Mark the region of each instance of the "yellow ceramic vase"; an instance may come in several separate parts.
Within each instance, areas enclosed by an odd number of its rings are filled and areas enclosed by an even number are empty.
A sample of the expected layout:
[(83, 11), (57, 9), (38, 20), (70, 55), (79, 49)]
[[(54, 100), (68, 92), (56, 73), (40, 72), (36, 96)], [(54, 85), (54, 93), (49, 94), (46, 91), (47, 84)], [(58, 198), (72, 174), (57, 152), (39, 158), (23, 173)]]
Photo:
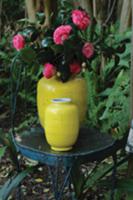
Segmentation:
[(44, 77), (43, 77), (39, 80), (37, 88), (37, 102), (38, 112), (40, 120), (41, 125), (44, 127), (45, 121), (44, 116), (45, 118), (45, 114), (44, 114), (47, 107), (50, 103), (51, 99), (58, 98), (71, 98), (73, 103), (77, 105), (79, 113), (79, 115), (80, 123), (84, 121), (85, 119), (87, 108), (87, 85), (85, 79), (81, 78), (74, 78), (64, 83), (63, 83), (55, 78), (57, 77), (53, 77), (49, 79), (47, 79)]
[(77, 106), (73, 104), (69, 98), (61, 98), (59, 99), (53, 99), (51, 104), (48, 105), (45, 111), (45, 133), (47, 141), (53, 150), (58, 151), (66, 151), (70, 150), (75, 143), (77, 139), (79, 131), (79, 117), (78, 110)]

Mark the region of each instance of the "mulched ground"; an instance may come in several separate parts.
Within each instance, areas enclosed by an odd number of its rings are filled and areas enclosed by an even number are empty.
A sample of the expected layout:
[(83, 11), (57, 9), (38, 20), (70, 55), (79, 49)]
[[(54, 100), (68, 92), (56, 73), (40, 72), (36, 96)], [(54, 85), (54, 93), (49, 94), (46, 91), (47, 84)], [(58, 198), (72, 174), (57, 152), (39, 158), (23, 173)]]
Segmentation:
[[(51, 178), (50, 180), (48, 169), (46, 165), (42, 165), (44, 166), (39, 166), (37, 170), (33, 173), (27, 176), (24, 180), (21, 186), (22, 196), (22, 200), (53, 200), (55, 199), (53, 193), (51, 189)], [(6, 154), (2, 159), (0, 162), (0, 185), (3, 185), (9, 177), (11, 177), (15, 172), (9, 157), (9, 155), (7, 152)], [(95, 188), (94, 190), (90, 189), (88, 192), (87, 197), (86, 196), (85, 200), (102, 200), (104, 199), (103, 194), (106, 191), (104, 190), (103, 190)], [(37, 164), (37, 163), (31, 161), (24, 158), (21, 158), (21, 168), (24, 169), (25, 169), (25, 165), (26, 166)], [(65, 196), (64, 200), (68, 200), (72, 198), (69, 197), (70, 193), (68, 192), (68, 188), (65, 188)], [(16, 200), (16, 195), (18, 192), (17, 190), (13, 192), (13, 193), (9, 198), (8, 200)], [(91, 168), (91, 163), (90, 166)]]

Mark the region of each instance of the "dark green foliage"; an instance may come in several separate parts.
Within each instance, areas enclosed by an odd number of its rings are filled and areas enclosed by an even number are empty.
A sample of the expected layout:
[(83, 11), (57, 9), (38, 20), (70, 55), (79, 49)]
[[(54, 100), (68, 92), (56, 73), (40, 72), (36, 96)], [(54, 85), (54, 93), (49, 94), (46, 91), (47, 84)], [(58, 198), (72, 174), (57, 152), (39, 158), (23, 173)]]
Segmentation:
[(1, 143), (5, 146), (3, 147), (7, 147), (7, 149), (9, 152), (10, 158), (12, 161), (15, 167), (16, 168), (17, 168), (19, 164), (18, 163), (18, 157), (17, 159), (18, 154), (11, 135), (10, 133), (6, 134), (5, 131), (4, 133), (2, 129), (0, 129), (0, 143)]
[(97, 75), (95, 73), (91, 72), (89, 73), (87, 73), (86, 76), (87, 81), (88, 85), (88, 113), (89, 119), (88, 121), (89, 125), (94, 126), (94, 127), (98, 125), (98, 119), (97, 115), (98, 113), (98, 109), (97, 105), (98, 107), (97, 92), (98, 82)]
[(18, 171), (17, 172), (17, 175), (15, 171), (14, 175), (7, 180), (4, 185), (0, 186), (0, 200), (7, 200), (10, 195), (20, 184), (29, 173), (33, 172), (33, 170), (37, 167), (28, 167), (24, 170), (21, 172), (20, 170), (18, 157), (18, 153), (14, 144), (14, 142), (12, 136), (10, 132), (8, 133), (4, 133), (1, 128), (0, 131), (0, 144), (3, 144), (3, 147), (0, 148), (0, 159), (4, 154), (6, 150), (8, 151), (10, 158), (11, 159), (14, 166), (14, 170)]
[(16, 21), (16, 20), (21, 18), (24, 17), (25, 13), (24, 6), (24, 0), (2, 0), (1, 7), (2, 5), (2, 9), (0, 15), (1, 15), (2, 27), (6, 26), (5, 27), (9, 25), (14, 27), (14, 21)]
[(10, 38), (8, 34), (5, 34), (4, 38), (3, 36), (0, 42), (0, 98), (1, 96), (0, 101), (0, 110), (2, 107), (2, 105), (6, 105), (6, 107), (9, 103), (9, 83), (10, 79), (9, 81), (10, 73), (10, 64), (11, 62), (10, 57), (14, 56), (13, 52), (11, 51), (10, 53), (10, 41), (9, 43)]
[(31, 168), (26, 168), (28, 169), (24, 170), (18, 174), (14, 176), (7, 180), (7, 182), (1, 187), (0, 188), (0, 200), (7, 200), (10, 195), (11, 194), (13, 190), (15, 190), (24, 179), (29, 173), (33, 171), (34, 167), (29, 167)]
[(26, 27), (25, 26), (22, 30), (20, 29), (21, 30), (17, 33), (19, 33), (23, 35), (25, 37), (26, 41), (30, 41), (34, 42), (36, 40), (39, 35), (39, 31), (36, 27), (32, 25), (33, 26), (30, 25)]
[(105, 132), (109, 132), (113, 133), (117, 137), (122, 137), (124, 133), (128, 132), (127, 131), (129, 119), (129, 112), (130, 114), (129, 107), (129, 71), (121, 71), (118, 75), (112, 88), (109, 88), (104, 91), (101, 95), (104, 99), (105, 96), (106, 100), (104, 102), (104, 110), (101, 117), (99, 118), (101, 122), (100, 121), (103, 131)]
[(0, 147), (0, 159), (4, 156), (6, 149), (6, 147)]
[(76, 164), (76, 166), (73, 166), (71, 176), (74, 188), (74, 191), (77, 199), (80, 199), (81, 193), (82, 195), (83, 191), (84, 187), (83, 189), (85, 182), (85, 177), (83, 173), (81, 172), (80, 165)]
[[(112, 133), (114, 137), (119, 138), (123, 137), (123, 135), (128, 131), (129, 123), (130, 108), (129, 107), (130, 103), (129, 101), (130, 97), (129, 93), (130, 77), (130, 56), (131, 46), (130, 42), (131, 32), (130, 30), (123, 34), (117, 34), (117, 28), (115, 33), (113, 28), (113, 33), (108, 34), (103, 40), (102, 49), (108, 45), (108, 49), (105, 51), (103, 51), (105, 65), (101, 67), (100, 58), (101, 57), (97, 57), (94, 61), (89, 64), (89, 71), (86, 76), (88, 84), (88, 118), (87, 123), (91, 126), (98, 128), (104, 132), (108, 133)], [(112, 52), (108, 53), (109, 46), (111, 46)]]
[(28, 47), (21, 50), (21, 57), (23, 60), (25, 62), (29, 64), (33, 63), (34, 62), (36, 58), (36, 54), (35, 51)]

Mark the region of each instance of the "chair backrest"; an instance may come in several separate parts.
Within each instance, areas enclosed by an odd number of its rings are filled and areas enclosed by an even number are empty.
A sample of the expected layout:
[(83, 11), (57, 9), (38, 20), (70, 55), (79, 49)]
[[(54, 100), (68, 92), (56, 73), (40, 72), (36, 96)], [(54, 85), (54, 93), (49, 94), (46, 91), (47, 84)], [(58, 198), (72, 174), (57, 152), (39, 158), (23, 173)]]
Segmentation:
[(23, 66), (22, 65), (16, 66), (17, 55), (12, 61), (12, 63), (10, 69), (10, 81), (11, 95), (11, 99), (10, 97), (11, 101), (11, 133), (14, 138), (15, 134), (15, 130), (14, 127), (15, 123), (15, 119), (17, 108), (17, 101), (20, 87), (21, 77), (22, 77), (21, 75), (23, 70)]

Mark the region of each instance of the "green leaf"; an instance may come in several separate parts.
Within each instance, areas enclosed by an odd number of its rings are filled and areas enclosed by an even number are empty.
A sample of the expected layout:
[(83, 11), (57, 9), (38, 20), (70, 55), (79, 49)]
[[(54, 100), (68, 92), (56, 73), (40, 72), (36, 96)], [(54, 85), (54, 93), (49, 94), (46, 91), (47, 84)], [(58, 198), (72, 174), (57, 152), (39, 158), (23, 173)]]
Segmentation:
[(75, 194), (77, 198), (80, 196), (83, 191), (82, 192), (83, 188), (84, 180), (85, 180), (84, 176), (81, 172), (79, 168), (79, 165), (77, 165), (72, 168), (71, 176), (74, 187)]
[(0, 58), (5, 60), (9, 60), (8, 55), (4, 52), (0, 51)]
[(55, 53), (56, 54), (63, 52), (63, 46), (61, 45), (52, 45), (51, 48)]
[(7, 42), (7, 38), (6, 37), (2, 37), (0, 44), (0, 47), (6, 45)]
[(31, 63), (36, 59), (36, 54), (34, 50), (30, 48), (27, 47), (21, 50), (21, 56), (22, 58), (25, 62), (30, 64)]
[(87, 176), (86, 181), (84, 187), (86, 189), (91, 187), (96, 183), (98, 183), (98, 180), (104, 177), (106, 174), (107, 173), (109, 172), (113, 165), (111, 164), (105, 163), (101, 165), (95, 169), (94, 168), (94, 172), (90, 174), (88, 174), (88, 178)]
[(0, 150), (0, 160), (2, 158), (5, 153), (7, 147), (1, 147)]
[(126, 200), (133, 200), (133, 193), (129, 193), (131, 192), (127, 193), (127, 197)]
[(0, 131), (0, 141), (3, 145), (7, 146), (10, 156), (10, 158), (15, 166), (18, 166), (18, 156), (17, 158), (18, 153), (14, 144), (13, 139), (10, 133), (8, 133), (5, 137), (5, 132), (4, 134), (1, 128)]
[(115, 65), (115, 61), (112, 59), (111, 58), (110, 62), (107, 63), (103, 70), (103, 75), (104, 77), (107, 76), (114, 67)]
[[(115, 191), (114, 198), (116, 200), (120, 200), (121, 199), (121, 195), (123, 195), (120, 193), (122, 192), (116, 189)], [(107, 191), (104, 195), (104, 200), (109, 200), (110, 198), (110, 191)], [(127, 200), (127, 199), (126, 198), (126, 200)]]
[(119, 63), (119, 66), (123, 66), (127, 68), (129, 68), (129, 60), (127, 60), (121, 59)]
[(98, 120), (97, 116), (98, 112), (97, 105), (98, 101), (97, 94), (98, 83), (98, 79), (97, 75), (91, 72), (90, 73), (86, 73), (87, 84), (88, 88), (88, 109), (89, 107), (88, 112), (88, 118), (89, 118), (88, 122), (92, 122), (88, 125), (95, 126), (98, 124), (97, 118)]
[[(105, 101), (104, 99), (105, 104), (101, 113), (100, 112), (101, 116), (99, 116), (99, 120), (101, 121), (102, 125), (102, 131), (105, 132), (111, 131), (116, 138), (120, 138), (126, 133), (128, 129), (129, 113), (129, 72), (125, 70), (121, 70), (118, 75), (112, 88), (110, 88), (110, 94), (106, 97)], [(107, 93), (106, 92), (107, 88), (105, 91), (105, 94), (109, 94)], [(100, 97), (103, 98), (103, 96)]]
[(19, 175), (14, 176), (7, 181), (2, 187), (0, 190), (0, 200), (7, 200), (7, 199), (12, 192), (23, 180), (29, 173), (33, 171), (34, 168), (32, 167), (33, 168), (29, 168), (25, 170), (18, 174)]
[(117, 181), (117, 186), (115, 194), (115, 199), (117, 200), (121, 199), (124, 194), (126, 200), (132, 200), (133, 198), (133, 179), (121, 179)]
[(121, 189), (123, 191), (128, 192), (132, 192), (132, 196), (133, 194), (133, 179), (122, 179), (124, 180), (119, 180), (117, 184), (117, 188)]
[(105, 97), (110, 95), (111, 89), (112, 88), (108, 88), (106, 89), (99, 94), (100, 97)]

